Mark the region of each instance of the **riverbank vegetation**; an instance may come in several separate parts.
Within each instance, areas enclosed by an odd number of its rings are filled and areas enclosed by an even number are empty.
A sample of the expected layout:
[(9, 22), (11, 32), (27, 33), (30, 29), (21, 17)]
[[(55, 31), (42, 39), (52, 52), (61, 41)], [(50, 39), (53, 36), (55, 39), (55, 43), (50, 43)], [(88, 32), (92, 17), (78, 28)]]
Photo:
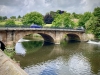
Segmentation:
[(5, 49), (4, 52), (7, 56), (13, 59), (13, 56), (15, 53), (14, 49)]
[(86, 33), (90, 33), (94, 34), (97, 39), (100, 39), (100, 7), (96, 7), (93, 12), (87, 12), (89, 11), (82, 13), (84, 14), (78, 14), (74, 12), (72, 13), (70, 13), (66, 11), (58, 10), (55, 12), (56, 11), (51, 11), (47, 13), (44, 15), (43, 15), (40, 13), (35, 11), (33, 12), (28, 13), (23, 16), (18, 15), (20, 16), (17, 17), (15, 16), (11, 16), (10, 18), (7, 18), (7, 16), (0, 16), (0, 27), (15, 27), (13, 26), (18, 27), (30, 27), (31, 24), (35, 24), (40, 25), (43, 27), (63, 28), (70, 28), (77, 29), (79, 27), (84, 27), (84, 28), (86, 32)]

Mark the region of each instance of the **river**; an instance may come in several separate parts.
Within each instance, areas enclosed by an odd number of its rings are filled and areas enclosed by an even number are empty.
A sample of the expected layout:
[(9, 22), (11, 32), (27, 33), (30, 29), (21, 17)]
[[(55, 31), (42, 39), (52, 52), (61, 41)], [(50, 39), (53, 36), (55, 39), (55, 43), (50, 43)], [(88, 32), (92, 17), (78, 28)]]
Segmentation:
[[(19, 45), (23, 44), (23, 45), (19, 47), (24, 47), (24, 49), (26, 49), (25, 55), (24, 56), (20, 55), (17, 55), (17, 54), (13, 57), (18, 61), (20, 61), (20, 66), (30, 75), (100, 75), (100, 45), (87, 43), (85, 42), (77, 42), (72, 43), (64, 41), (59, 45), (43, 45), (43, 42), (39, 42), (38, 40), (37, 44), (35, 41), (35, 43), (29, 42), (20, 43)], [(30, 43), (32, 45), (27, 45)], [(22, 50), (22, 48), (18, 48), (21, 50)]]

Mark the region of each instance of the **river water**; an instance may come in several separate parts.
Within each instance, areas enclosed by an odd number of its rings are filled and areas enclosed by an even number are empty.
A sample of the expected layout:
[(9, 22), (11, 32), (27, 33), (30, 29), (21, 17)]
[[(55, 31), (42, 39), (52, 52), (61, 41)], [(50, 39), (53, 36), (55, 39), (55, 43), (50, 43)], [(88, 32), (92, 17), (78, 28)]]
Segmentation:
[[(23, 56), (19, 55), (15, 55), (14, 58), (18, 61), (20, 61), (20, 66), (30, 75), (100, 75), (100, 45), (94, 44), (90, 44), (85, 42), (69, 43), (65, 41), (64, 41), (59, 45), (45, 45), (43, 46), (42, 42), (35, 43), (29, 42), (25, 44), (25, 42), (20, 44), (24, 44), (23, 45), (19, 47), (23, 47), (25, 50), (26, 48), (26, 54)], [(32, 45), (27, 45), (30, 43)], [(21, 48), (20, 48), (21, 51), (23, 49)]]

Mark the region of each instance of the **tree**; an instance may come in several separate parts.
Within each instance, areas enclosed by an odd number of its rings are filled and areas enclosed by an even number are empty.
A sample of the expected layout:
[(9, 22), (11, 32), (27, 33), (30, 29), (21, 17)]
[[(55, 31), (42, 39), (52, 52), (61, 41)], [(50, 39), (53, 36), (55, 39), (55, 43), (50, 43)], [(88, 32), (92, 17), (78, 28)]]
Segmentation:
[(98, 8), (95, 8), (93, 13), (96, 18), (97, 16), (100, 20), (100, 7), (96, 7)]
[(6, 27), (10, 27), (15, 26), (15, 21), (10, 19), (6, 21), (5, 25)]
[(56, 12), (52, 11), (50, 11), (50, 14), (54, 20), (55, 16), (56, 18)]
[(81, 15), (82, 14), (76, 14), (74, 11), (71, 15), (71, 18), (74, 19), (79, 19)]
[(94, 9), (92, 16), (86, 23), (85, 25), (87, 33), (88, 31), (88, 33), (92, 33), (96, 36), (95, 37), (100, 39), (100, 7), (98, 7)]
[(96, 7), (94, 10), (93, 15), (96, 17), (94, 25), (95, 25), (94, 28), (94, 30), (93, 30), (96, 37), (100, 39), (100, 7)]
[(85, 29), (85, 23), (89, 20), (92, 15), (90, 12), (85, 12), (83, 16), (79, 19), (79, 21), (78, 25), (84, 27)]
[(23, 16), (22, 21), (24, 25), (26, 25), (37, 24), (42, 26), (44, 23), (42, 14), (41, 14), (37, 12), (29, 12), (31, 13), (27, 13), (27, 14)]
[(0, 16), (0, 21), (6, 20), (7, 18), (7, 16)]
[(7, 16), (3, 16), (2, 19), (5, 20), (7, 19)]
[(52, 23), (52, 26), (55, 27), (73, 27), (74, 25), (74, 24), (71, 20), (68, 13), (62, 13), (64, 14), (59, 14), (54, 20)]
[(44, 18), (44, 22), (47, 24), (51, 24), (53, 20), (53, 18), (49, 13), (45, 15)]
[(66, 11), (58, 10), (57, 10), (58, 15), (59, 14), (62, 14)]
[(0, 16), (0, 21), (2, 21), (2, 16)]
[(16, 19), (16, 16), (12, 16), (9, 18), (13, 19)]
[(90, 33), (92, 33), (96, 36), (94, 37), (100, 38), (100, 19), (99, 19), (93, 15), (86, 23), (85, 25), (86, 27), (87, 32)]
[(19, 15), (18, 18), (19, 19), (22, 17)]

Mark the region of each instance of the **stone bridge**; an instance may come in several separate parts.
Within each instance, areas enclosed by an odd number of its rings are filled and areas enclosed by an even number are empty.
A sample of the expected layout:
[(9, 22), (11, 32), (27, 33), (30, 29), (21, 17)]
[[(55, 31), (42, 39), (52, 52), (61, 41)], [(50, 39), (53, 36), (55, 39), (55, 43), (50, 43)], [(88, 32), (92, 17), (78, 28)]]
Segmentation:
[(45, 41), (50, 42), (56, 44), (60, 44), (60, 41), (66, 37), (64, 36), (67, 36), (67, 40), (72, 40), (83, 41), (87, 41), (85, 34), (85, 31), (83, 30), (67, 29), (55, 29), (51, 28), (53, 29), (49, 28), (0, 28), (0, 42), (1, 42), (6, 46), (10, 43), (14, 44), (12, 45), (17, 44), (15, 43), (19, 41), (18, 40), (22, 38), (26, 35), (32, 34), (36, 33), (41, 35)]

